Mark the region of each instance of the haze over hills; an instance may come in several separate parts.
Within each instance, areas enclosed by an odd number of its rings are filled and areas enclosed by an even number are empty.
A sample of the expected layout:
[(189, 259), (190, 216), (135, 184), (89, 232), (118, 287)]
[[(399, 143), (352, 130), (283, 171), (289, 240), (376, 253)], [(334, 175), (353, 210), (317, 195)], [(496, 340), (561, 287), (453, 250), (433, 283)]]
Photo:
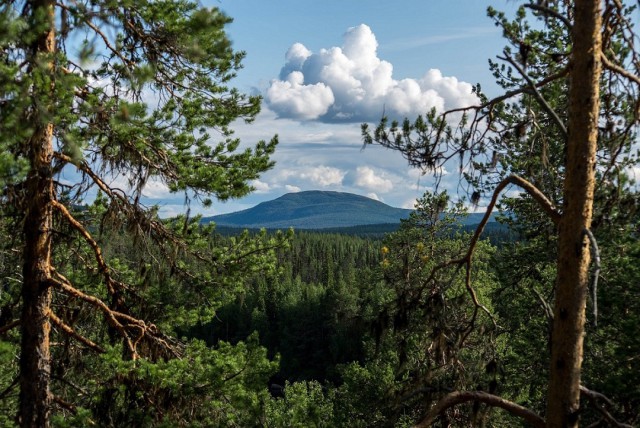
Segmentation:
[[(202, 223), (215, 222), (218, 226), (244, 228), (285, 229), (291, 227), (298, 229), (318, 229), (341, 228), (365, 225), (386, 224), (398, 224), (401, 219), (408, 218), (412, 210), (392, 207), (379, 201), (355, 194), (331, 191), (305, 191), (286, 194), (274, 200), (261, 203), (252, 208), (238, 212), (203, 218)], [(480, 221), (482, 214), (473, 214), (462, 220), (462, 224), (474, 224)]]

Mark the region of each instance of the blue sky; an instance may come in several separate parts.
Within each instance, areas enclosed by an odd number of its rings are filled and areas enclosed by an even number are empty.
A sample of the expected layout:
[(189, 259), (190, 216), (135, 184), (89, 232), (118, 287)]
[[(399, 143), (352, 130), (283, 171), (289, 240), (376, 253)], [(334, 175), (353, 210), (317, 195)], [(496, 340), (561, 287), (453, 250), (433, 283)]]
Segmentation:
[[(248, 197), (223, 203), (215, 202), (211, 208), (192, 207), (192, 211), (212, 215), (242, 210), (292, 191), (331, 190), (355, 193), (378, 199), (392, 206), (412, 208), (414, 200), (430, 189), (431, 179), (408, 167), (400, 154), (378, 147), (361, 148), (360, 125), (364, 121), (375, 123), (383, 113), (413, 117), (433, 107), (440, 109), (464, 105), (474, 101), (469, 87), (477, 82), (491, 95), (498, 91), (489, 72), (487, 60), (500, 53), (504, 44), (499, 30), (486, 15), (486, 7), (491, 5), (512, 15), (519, 4), (513, 1), (453, 0), (407, 0), (398, 2), (341, 0), (312, 1), (308, 0), (206, 0), (203, 5), (219, 7), (235, 20), (227, 29), (235, 49), (247, 52), (244, 68), (232, 84), (243, 92), (261, 94), (264, 98), (263, 111), (252, 125), (238, 124), (233, 128), (246, 146), (279, 134), (280, 144), (274, 157), (276, 166), (253, 183), (257, 190)], [(166, 215), (175, 214), (184, 210), (182, 197), (168, 198), (161, 186), (151, 184), (145, 193), (159, 204)], [(456, 193), (459, 177), (456, 171), (445, 171), (442, 187)]]

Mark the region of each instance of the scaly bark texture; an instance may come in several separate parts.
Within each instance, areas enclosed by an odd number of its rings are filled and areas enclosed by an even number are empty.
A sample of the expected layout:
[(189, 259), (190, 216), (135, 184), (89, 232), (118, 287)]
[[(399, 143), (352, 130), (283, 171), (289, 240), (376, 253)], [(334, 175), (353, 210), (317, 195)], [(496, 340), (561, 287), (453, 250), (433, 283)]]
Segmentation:
[(30, 164), (30, 170), (25, 184), (26, 196), (26, 215), (24, 225), (24, 255), (22, 296), (23, 310), (21, 318), (22, 334), (20, 365), (20, 389), (19, 422), (21, 427), (48, 427), (51, 401), (50, 384), (50, 352), (49, 341), (50, 327), (49, 316), (51, 301), (50, 277), (51, 269), (51, 241), (53, 186), (51, 162), (53, 153), (53, 125), (47, 117), (51, 96), (39, 97), (38, 91), (52, 92), (53, 88), (52, 72), (55, 47), (55, 36), (53, 23), (54, 3), (50, 0), (40, 0), (30, 3), (33, 22), (46, 23), (33, 45), (30, 68), (45, 67), (44, 75), (49, 75), (51, 82), (46, 80), (43, 87), (34, 84), (33, 108), (28, 125), (33, 126), (33, 133), (29, 141), (28, 153)]
[(590, 252), (585, 231), (591, 225), (595, 177), (595, 168), (598, 128), (599, 106), (599, 83), (601, 71), (601, 16), (599, 0), (577, 0), (575, 4), (575, 16), (572, 32), (572, 52), (570, 70), (569, 110), (566, 170), (563, 193), (564, 203), (563, 214), (559, 224), (559, 247), (558, 270), (553, 326), (550, 377), (546, 418), (548, 427), (577, 427), (579, 422), (580, 373), (582, 364), (586, 298), (588, 293)]

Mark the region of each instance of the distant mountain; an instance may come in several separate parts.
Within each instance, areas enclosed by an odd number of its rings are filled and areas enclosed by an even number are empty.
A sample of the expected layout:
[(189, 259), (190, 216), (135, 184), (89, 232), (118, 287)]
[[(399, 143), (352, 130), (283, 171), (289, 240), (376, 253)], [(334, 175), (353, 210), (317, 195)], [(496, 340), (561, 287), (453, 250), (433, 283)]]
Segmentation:
[[(257, 228), (278, 229), (286, 229), (290, 227), (297, 229), (319, 229), (342, 228), (357, 226), (383, 224), (397, 224), (402, 219), (408, 218), (412, 210), (392, 207), (379, 201), (362, 196), (348, 193), (329, 191), (306, 191), (286, 194), (274, 200), (261, 203), (252, 208), (238, 212), (203, 218), (202, 223), (215, 222), (217, 226), (253, 229)], [(461, 222), (466, 225), (479, 223), (483, 214), (472, 214)]]
[(361, 225), (387, 223), (399, 223), (401, 218), (407, 218), (412, 210), (395, 208), (378, 201), (358, 195), (346, 193), (329, 191), (305, 191), (286, 194), (274, 200), (261, 203), (254, 207), (249, 209), (233, 213), (204, 218), (203, 222), (212, 221), (221, 226), (252, 228), (282, 229), (292, 227), (298, 229), (317, 229), (347, 227)]

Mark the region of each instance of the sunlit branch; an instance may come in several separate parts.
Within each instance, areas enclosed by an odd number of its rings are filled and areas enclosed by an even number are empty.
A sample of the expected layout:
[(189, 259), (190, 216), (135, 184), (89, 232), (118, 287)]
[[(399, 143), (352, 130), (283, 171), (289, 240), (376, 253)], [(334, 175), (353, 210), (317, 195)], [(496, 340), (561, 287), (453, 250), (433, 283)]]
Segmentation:
[(472, 238), (467, 254), (462, 260), (470, 258), (481, 235), (489, 219), (501, 193), (508, 185), (515, 185), (521, 188), (533, 198), (554, 223), (558, 225), (561, 215), (550, 200), (536, 187), (528, 181), (517, 175), (510, 175), (501, 181), (494, 190), (493, 195), (487, 207), (487, 209)]
[(102, 254), (101, 248), (88, 232), (71, 214), (64, 205), (53, 199), (52, 204), (63, 216), (68, 222), (84, 239), (92, 249), (100, 272), (101, 272), (105, 279), (106, 285), (111, 295), (117, 293), (113, 285), (117, 285), (121, 288), (126, 288), (126, 286), (114, 280), (110, 274), (110, 270)]
[[(61, 274), (54, 270), (53, 273), (56, 276), (49, 279), (53, 285), (70, 295), (84, 301), (101, 310), (109, 323), (111, 325), (117, 330), (118, 330), (125, 341), (132, 358), (134, 360), (138, 358), (138, 354), (123, 324), (116, 318), (116, 313), (120, 316), (125, 314), (119, 314), (115, 311), (111, 310), (103, 301), (93, 296), (88, 295), (84, 293), (72, 286), (68, 279)], [(139, 321), (131, 317), (127, 316), (125, 316), (138, 324)]]
[(52, 312), (50, 312), (49, 317), (53, 324), (57, 326), (66, 333), (80, 342), (84, 344), (88, 347), (99, 353), (103, 353), (106, 351), (98, 345), (92, 341), (79, 334), (71, 327), (65, 323)]

